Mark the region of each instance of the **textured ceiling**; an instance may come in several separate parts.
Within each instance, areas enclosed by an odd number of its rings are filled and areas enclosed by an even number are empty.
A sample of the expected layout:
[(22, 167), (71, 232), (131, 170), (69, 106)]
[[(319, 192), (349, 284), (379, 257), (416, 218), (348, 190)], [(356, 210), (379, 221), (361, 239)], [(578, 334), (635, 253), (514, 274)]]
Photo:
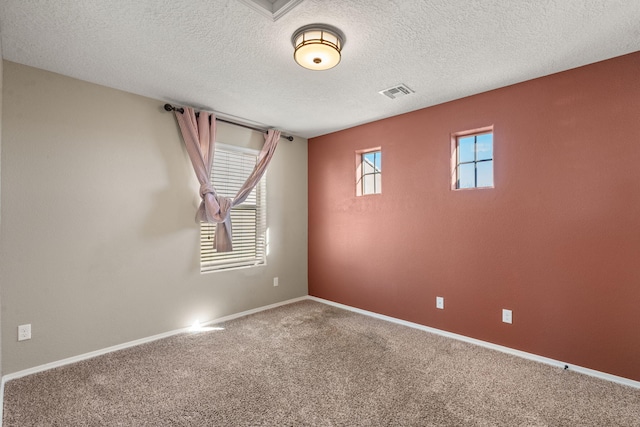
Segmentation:
[[(254, 123), (273, 126), (299, 136), (312, 137), (590, 63), (640, 50), (640, 0), (304, 0), (275, 22), (238, 0), (125, 0), (96, 1), (76, 0), (1, 0), (0, 31), (4, 59), (161, 100), (213, 110)], [(346, 36), (342, 62), (332, 70), (316, 72), (303, 69), (294, 62), (290, 37), (298, 27), (317, 22), (330, 24), (342, 30)], [(416, 92), (393, 101), (377, 92), (402, 82)]]

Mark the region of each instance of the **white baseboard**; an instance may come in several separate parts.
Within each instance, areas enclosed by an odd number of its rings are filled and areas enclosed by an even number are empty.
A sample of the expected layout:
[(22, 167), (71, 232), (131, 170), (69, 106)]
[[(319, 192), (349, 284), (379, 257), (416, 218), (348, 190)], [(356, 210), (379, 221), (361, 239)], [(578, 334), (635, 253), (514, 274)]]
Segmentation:
[(505, 353), (564, 369), (566, 368), (576, 372), (631, 387), (640, 389), (640, 381), (637, 381), (607, 373), (541, 356), (492, 343), (445, 331), (415, 323), (372, 312), (312, 296), (308, 296), (307, 299), (344, 309), (398, 324), (432, 333), (473, 344)]
[[(19, 371), (2, 376), (0, 384), (0, 427), (2, 426), (2, 421), (5, 383), (8, 381), (70, 364), (89, 359), (109, 353), (165, 338), (178, 334), (191, 331), (191, 327), (186, 327), (167, 332), (109, 347), (56, 361)], [(249, 310), (215, 319), (202, 323), (201, 326), (205, 326), (225, 322), (252, 314), (289, 304), (307, 299), (308, 295)]]
[[(357, 308), (312, 296), (303, 296), (211, 320), (201, 324), (204, 326), (221, 323), (277, 307), (305, 300), (311, 300), (394, 323), (455, 339), (531, 360), (561, 368), (567, 367), (573, 371), (616, 383), (640, 389), (640, 382), (626, 378), (579, 366), (480, 340), (449, 332)], [(2, 376), (0, 384), (0, 427), (2, 426), (2, 417), (5, 383), (8, 381), (92, 358), (109, 353), (165, 338), (181, 333), (190, 331), (191, 327), (186, 327), (109, 347), (37, 366)]]

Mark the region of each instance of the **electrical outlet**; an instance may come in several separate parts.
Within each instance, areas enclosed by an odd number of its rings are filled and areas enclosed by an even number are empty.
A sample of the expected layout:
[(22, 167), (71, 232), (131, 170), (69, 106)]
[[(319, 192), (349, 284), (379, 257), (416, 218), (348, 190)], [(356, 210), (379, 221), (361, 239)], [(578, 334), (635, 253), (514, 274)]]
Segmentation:
[(503, 309), (502, 312), (502, 321), (505, 323), (512, 324), (512, 311), (507, 309)]
[(274, 277), (273, 282), (273, 286), (275, 287), (279, 286), (279, 281), (278, 277)]
[(18, 341), (28, 340), (31, 339), (31, 324), (27, 324), (25, 325), (19, 325), (18, 328)]
[(444, 298), (442, 297), (436, 297), (436, 308), (440, 309), (444, 309)]

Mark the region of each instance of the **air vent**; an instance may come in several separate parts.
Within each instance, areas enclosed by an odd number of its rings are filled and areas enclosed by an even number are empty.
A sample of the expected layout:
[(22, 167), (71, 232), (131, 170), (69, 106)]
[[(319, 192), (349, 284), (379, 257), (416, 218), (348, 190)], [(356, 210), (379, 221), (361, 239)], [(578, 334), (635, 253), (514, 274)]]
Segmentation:
[(392, 99), (395, 99), (415, 92), (404, 84), (399, 84), (395, 86), (378, 92)]

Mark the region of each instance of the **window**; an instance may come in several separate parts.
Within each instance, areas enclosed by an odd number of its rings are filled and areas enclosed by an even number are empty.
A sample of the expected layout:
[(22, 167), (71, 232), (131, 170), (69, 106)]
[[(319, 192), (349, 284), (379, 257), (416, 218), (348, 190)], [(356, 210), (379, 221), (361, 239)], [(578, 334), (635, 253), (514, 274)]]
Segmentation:
[(492, 128), (487, 128), (471, 133), (457, 134), (451, 139), (454, 146), (453, 177), (453, 188), (458, 189), (493, 187), (494, 183), (493, 178), (493, 132)]
[(357, 157), (356, 160), (357, 164), (356, 173), (356, 193), (358, 196), (381, 193), (381, 148), (377, 148), (356, 152)]
[[(201, 237), (201, 272), (206, 272), (234, 268), (261, 265), (266, 264), (266, 173), (245, 201), (231, 210), (231, 219), (233, 227), (233, 252), (217, 253), (213, 246), (216, 224), (201, 223), (200, 233)], [(217, 142), (212, 170), (212, 180), (213, 186), (219, 194), (228, 197), (234, 197), (252, 171), (256, 163), (258, 152), (218, 143)]]

